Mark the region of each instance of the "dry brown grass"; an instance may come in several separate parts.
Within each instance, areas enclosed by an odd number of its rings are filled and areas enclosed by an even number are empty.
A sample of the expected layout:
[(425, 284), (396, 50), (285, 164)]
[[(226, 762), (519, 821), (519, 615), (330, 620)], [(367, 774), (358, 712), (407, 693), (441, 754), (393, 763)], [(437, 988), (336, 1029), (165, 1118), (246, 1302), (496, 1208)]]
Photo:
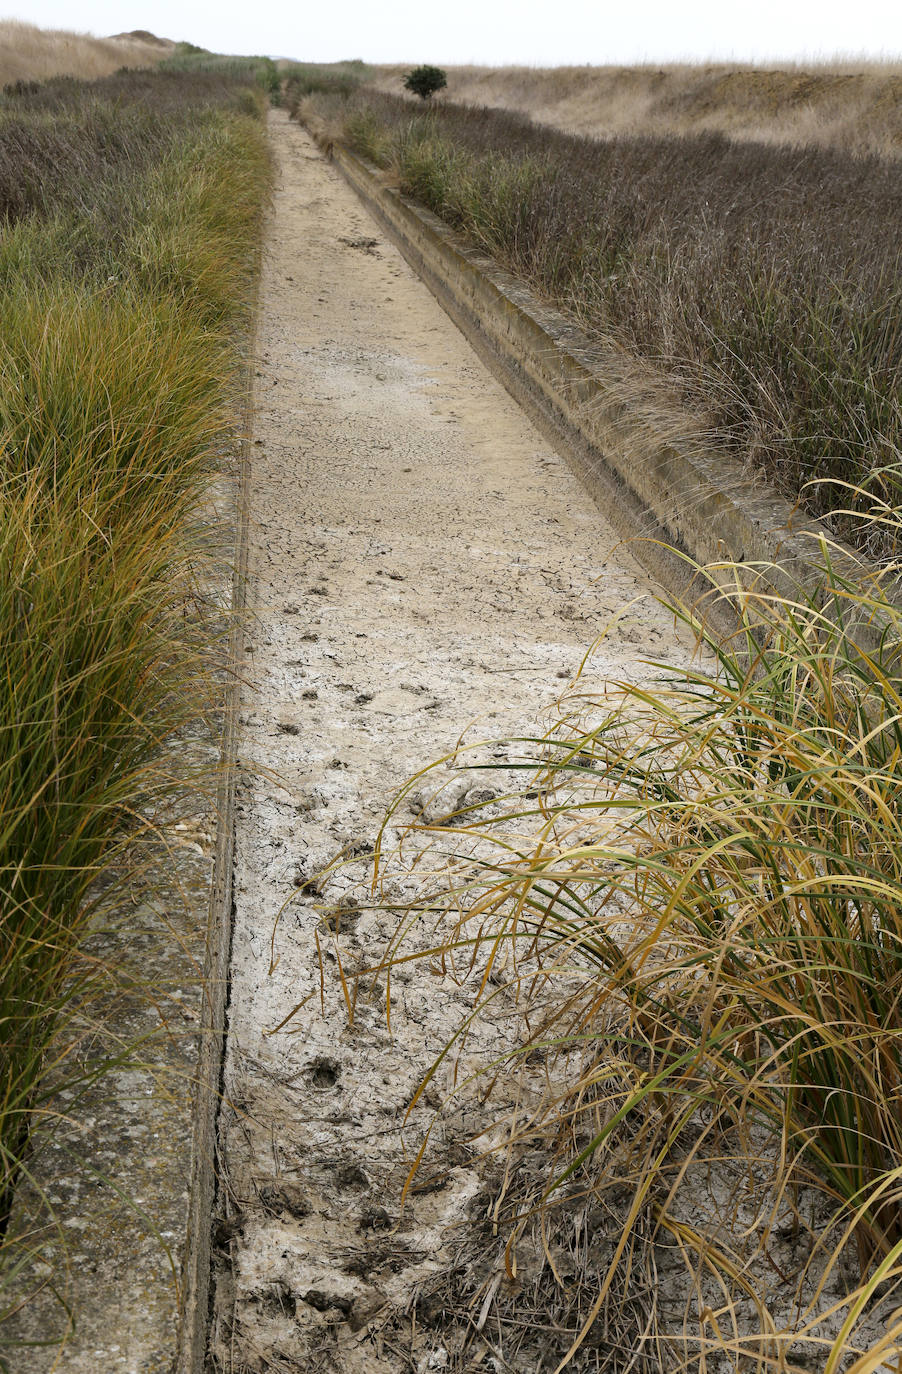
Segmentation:
[[(890, 63), (847, 65), (839, 63), (765, 69), (723, 64), (620, 67), (490, 68), (467, 66), (447, 68), (448, 86), (441, 100), (519, 110), (544, 123), (575, 133), (604, 137), (612, 134), (721, 132), (735, 139), (804, 146), (828, 147), (898, 156), (902, 151), (902, 65)], [(380, 89), (401, 95), (404, 66), (380, 66), (373, 83)]]
[(87, 79), (103, 77), (122, 67), (141, 67), (151, 65), (170, 55), (176, 44), (150, 35), (139, 37), (127, 34), (109, 38), (100, 38), (87, 34), (56, 30), (45, 30), (16, 20), (0, 20), (0, 86), (21, 80), (42, 80), (59, 75), (69, 75)]
[(723, 452), (732, 449), (757, 474), (813, 514), (831, 518), (835, 535), (871, 540), (870, 553), (896, 557), (895, 548), (879, 548), (875, 530), (840, 513), (851, 497), (836, 482), (870, 486), (865, 510), (876, 497), (899, 504), (896, 456), (902, 448), (902, 329), (898, 326), (902, 276), (897, 230), (901, 186), (899, 161), (821, 148), (796, 149), (731, 140), (710, 132), (680, 137), (620, 135), (602, 141), (568, 135), (510, 112), (443, 103), (422, 114), (400, 99), (364, 91), (343, 103), (346, 141), (398, 178), (401, 188), (571, 316), (607, 354), (612, 339), (647, 368), (659, 371)]

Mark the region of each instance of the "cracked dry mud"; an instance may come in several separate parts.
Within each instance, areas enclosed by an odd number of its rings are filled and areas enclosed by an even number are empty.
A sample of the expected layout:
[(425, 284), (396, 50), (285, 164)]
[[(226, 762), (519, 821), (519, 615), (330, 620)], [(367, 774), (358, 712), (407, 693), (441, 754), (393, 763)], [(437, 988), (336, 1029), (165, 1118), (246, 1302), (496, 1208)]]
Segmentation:
[[(384, 1313), (403, 1313), (420, 1287), (447, 1265), (457, 1230), (480, 1205), (480, 1165), (466, 1141), (481, 1119), (473, 1102), (435, 1134), (430, 1150), (445, 1172), (399, 1207), (406, 1165), (400, 1128), (416, 1086), (466, 1006), (466, 993), (417, 963), (394, 977), (391, 1034), (380, 992), (359, 998), (351, 1027), (335, 970), (378, 960), (391, 927), (384, 914), (356, 910), (348, 897), (392, 795), (418, 767), (453, 750), (457, 741), (532, 731), (541, 707), (556, 697), (612, 615), (624, 619), (593, 659), (592, 679), (642, 677), (641, 659), (687, 653), (648, 582), (561, 460), (527, 421), (305, 134), (276, 111), (271, 128), (279, 171), (264, 267), (251, 488), (250, 606), (241, 724), (233, 962), (221, 1152), (227, 1213), (216, 1234), (219, 1258), (211, 1350), (217, 1370), (395, 1371), (444, 1367), (441, 1343), (423, 1331), (402, 1348), (384, 1338)], [(414, 1150), (432, 1107), (424, 1100), (407, 1123), (403, 1143)], [(316, 876), (341, 850), (358, 861), (317, 884)], [(285, 1029), (272, 1033), (293, 1007), (313, 995)]]

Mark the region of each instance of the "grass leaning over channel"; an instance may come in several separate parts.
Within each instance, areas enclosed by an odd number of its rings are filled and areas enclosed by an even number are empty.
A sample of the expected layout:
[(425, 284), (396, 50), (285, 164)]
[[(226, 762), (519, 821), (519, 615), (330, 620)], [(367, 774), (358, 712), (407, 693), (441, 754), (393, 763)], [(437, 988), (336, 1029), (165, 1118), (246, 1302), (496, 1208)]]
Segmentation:
[[(80, 954), (103, 883), (167, 797), (198, 783), (167, 743), (176, 731), (216, 703), (210, 673), (215, 616), (203, 609), (208, 536), (199, 505), (228, 449), (240, 395), (242, 333), (248, 325), (262, 206), (270, 173), (259, 96), (223, 77), (139, 73), (90, 84), (65, 81), (15, 94), (0, 104), (0, 199), (7, 215), (0, 260), (0, 773), (0, 1196), (5, 1221), (32, 1127), (53, 1120), (46, 1085), (65, 1081), (67, 1012), (105, 972)], [(11, 195), (18, 160), (33, 195)], [(16, 1269), (17, 1255), (7, 1248), (3, 1267)]]
[[(898, 812), (902, 767), (902, 613), (892, 598), (899, 568), (856, 585), (834, 575), (825, 549), (830, 614), (819, 597), (791, 603), (733, 597), (746, 630), (729, 643), (710, 640), (690, 670), (653, 663), (651, 684), (612, 683), (593, 691), (578, 678), (558, 705), (555, 724), (539, 738), (508, 741), (504, 763), (479, 763), (473, 781), (491, 797), (432, 827), (452, 858), (408, 905), (385, 899), (400, 919), (381, 974), (419, 957), (473, 989), (471, 1008), (433, 1070), (462, 1050), (473, 1015), (499, 1020), (507, 998), (510, 1038), (484, 1070), (487, 1093), (519, 1076), (518, 1113), (502, 1091), (510, 1156), (495, 1216), (506, 1225), (509, 1268), (520, 1236), (535, 1216), (553, 1274), (556, 1207), (570, 1236), (592, 1214), (607, 1247), (575, 1327), (556, 1349), (562, 1370), (591, 1333), (588, 1369), (601, 1341), (610, 1369), (876, 1370), (902, 1358), (899, 1312), (902, 1281), (902, 833)], [(414, 865), (377, 855), (374, 888), (396, 893), (427, 860), (414, 842)], [(551, 1176), (517, 1190), (518, 1162), (539, 1144), (557, 1164)], [(875, 1363), (860, 1352), (877, 1344), (885, 1322), (889, 1333)], [(613, 1334), (626, 1329), (631, 1335), (619, 1356)], [(647, 1306), (631, 1325), (641, 1287)]]
[[(416, 116), (405, 101), (363, 92), (333, 111), (347, 143), (397, 175), (402, 188), (576, 319), (594, 342), (619, 348), (666, 375), (675, 394), (719, 445), (739, 454), (794, 502), (800, 497), (816, 516), (836, 512), (835, 479), (888, 495), (894, 455), (902, 440), (902, 269), (896, 227), (902, 203), (902, 167), (898, 162), (822, 149), (799, 150), (731, 141), (715, 133), (686, 137), (623, 136), (602, 141), (565, 135), (508, 112), (444, 105)], [(834, 514), (834, 532), (846, 538), (862, 531), (860, 525)]]

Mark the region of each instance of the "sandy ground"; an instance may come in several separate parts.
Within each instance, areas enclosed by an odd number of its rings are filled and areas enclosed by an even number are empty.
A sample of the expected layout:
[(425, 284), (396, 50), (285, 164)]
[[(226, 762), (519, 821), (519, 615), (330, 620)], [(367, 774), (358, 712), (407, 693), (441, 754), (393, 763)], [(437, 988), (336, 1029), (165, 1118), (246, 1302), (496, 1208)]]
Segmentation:
[[(445, 1368), (446, 1355), (423, 1334), (402, 1354), (379, 1336), (378, 1312), (404, 1309), (419, 1284), (446, 1264), (448, 1238), (479, 1192), (479, 1171), (466, 1147), (441, 1137), (450, 1170), (442, 1187), (424, 1190), (398, 1211), (405, 1166), (399, 1127), (413, 1091), (460, 1015), (462, 993), (417, 964), (396, 980), (390, 1035), (379, 996), (359, 1001), (351, 1027), (335, 970), (377, 960), (390, 927), (379, 913), (353, 911), (333, 936), (328, 911), (346, 897), (355, 873), (342, 867), (314, 892), (310, 880), (339, 853), (366, 855), (392, 795), (416, 769), (468, 740), (534, 729), (538, 711), (565, 687), (588, 645), (615, 614), (624, 613), (620, 627), (593, 660), (597, 677), (635, 677), (647, 672), (638, 659), (687, 652), (643, 575), (560, 459), (530, 425), (304, 133), (273, 112), (278, 181), (264, 272), (251, 501), (251, 625), (246, 651), (238, 808), (235, 930), (222, 1149), (228, 1220), (218, 1231), (219, 1263), (213, 1334), (214, 1365), (221, 1370), (389, 1371)], [(314, 997), (282, 1031), (270, 1033), (309, 994)]]

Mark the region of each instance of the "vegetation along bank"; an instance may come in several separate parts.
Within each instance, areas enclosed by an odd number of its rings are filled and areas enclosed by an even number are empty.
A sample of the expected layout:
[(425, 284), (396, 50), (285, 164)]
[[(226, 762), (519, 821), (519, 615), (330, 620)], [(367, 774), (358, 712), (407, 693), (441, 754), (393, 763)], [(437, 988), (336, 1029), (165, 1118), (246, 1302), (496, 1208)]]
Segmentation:
[(90, 1081), (104, 1067), (92, 1058), (91, 1013), (115, 985), (115, 958), (98, 956), (98, 935), (116, 904), (111, 894), (125, 853), (138, 856), (152, 845), (157, 819), (183, 794), (202, 785), (173, 741), (177, 732), (217, 706), (221, 691), (212, 672), (222, 617), (205, 595), (211, 540), (208, 489), (227, 459), (239, 405), (268, 160), (255, 64), (242, 73), (189, 73), (157, 67), (86, 82), (69, 77), (9, 85), (0, 100), (0, 740), (0, 1210), (6, 1237), (0, 1256), (12, 1280), (23, 1249), (7, 1225), (14, 1187), (36, 1138), (52, 1129), (62, 1090)]
[[(745, 459), (749, 467), (816, 516), (832, 515), (835, 530), (877, 552), (881, 533), (836, 513), (849, 504), (859, 510), (897, 494), (896, 462), (902, 435), (900, 299), (902, 278), (896, 226), (902, 207), (902, 170), (896, 160), (820, 148), (793, 148), (730, 140), (713, 132), (689, 136), (619, 136), (602, 141), (560, 133), (516, 113), (443, 104), (421, 113), (401, 98), (361, 91), (346, 101), (319, 101), (348, 145), (398, 176), (402, 187), (578, 321), (591, 338), (626, 351), (669, 384), (670, 405), (692, 411), (694, 429)], [(847, 492), (838, 482), (866, 488), (868, 494)]]

